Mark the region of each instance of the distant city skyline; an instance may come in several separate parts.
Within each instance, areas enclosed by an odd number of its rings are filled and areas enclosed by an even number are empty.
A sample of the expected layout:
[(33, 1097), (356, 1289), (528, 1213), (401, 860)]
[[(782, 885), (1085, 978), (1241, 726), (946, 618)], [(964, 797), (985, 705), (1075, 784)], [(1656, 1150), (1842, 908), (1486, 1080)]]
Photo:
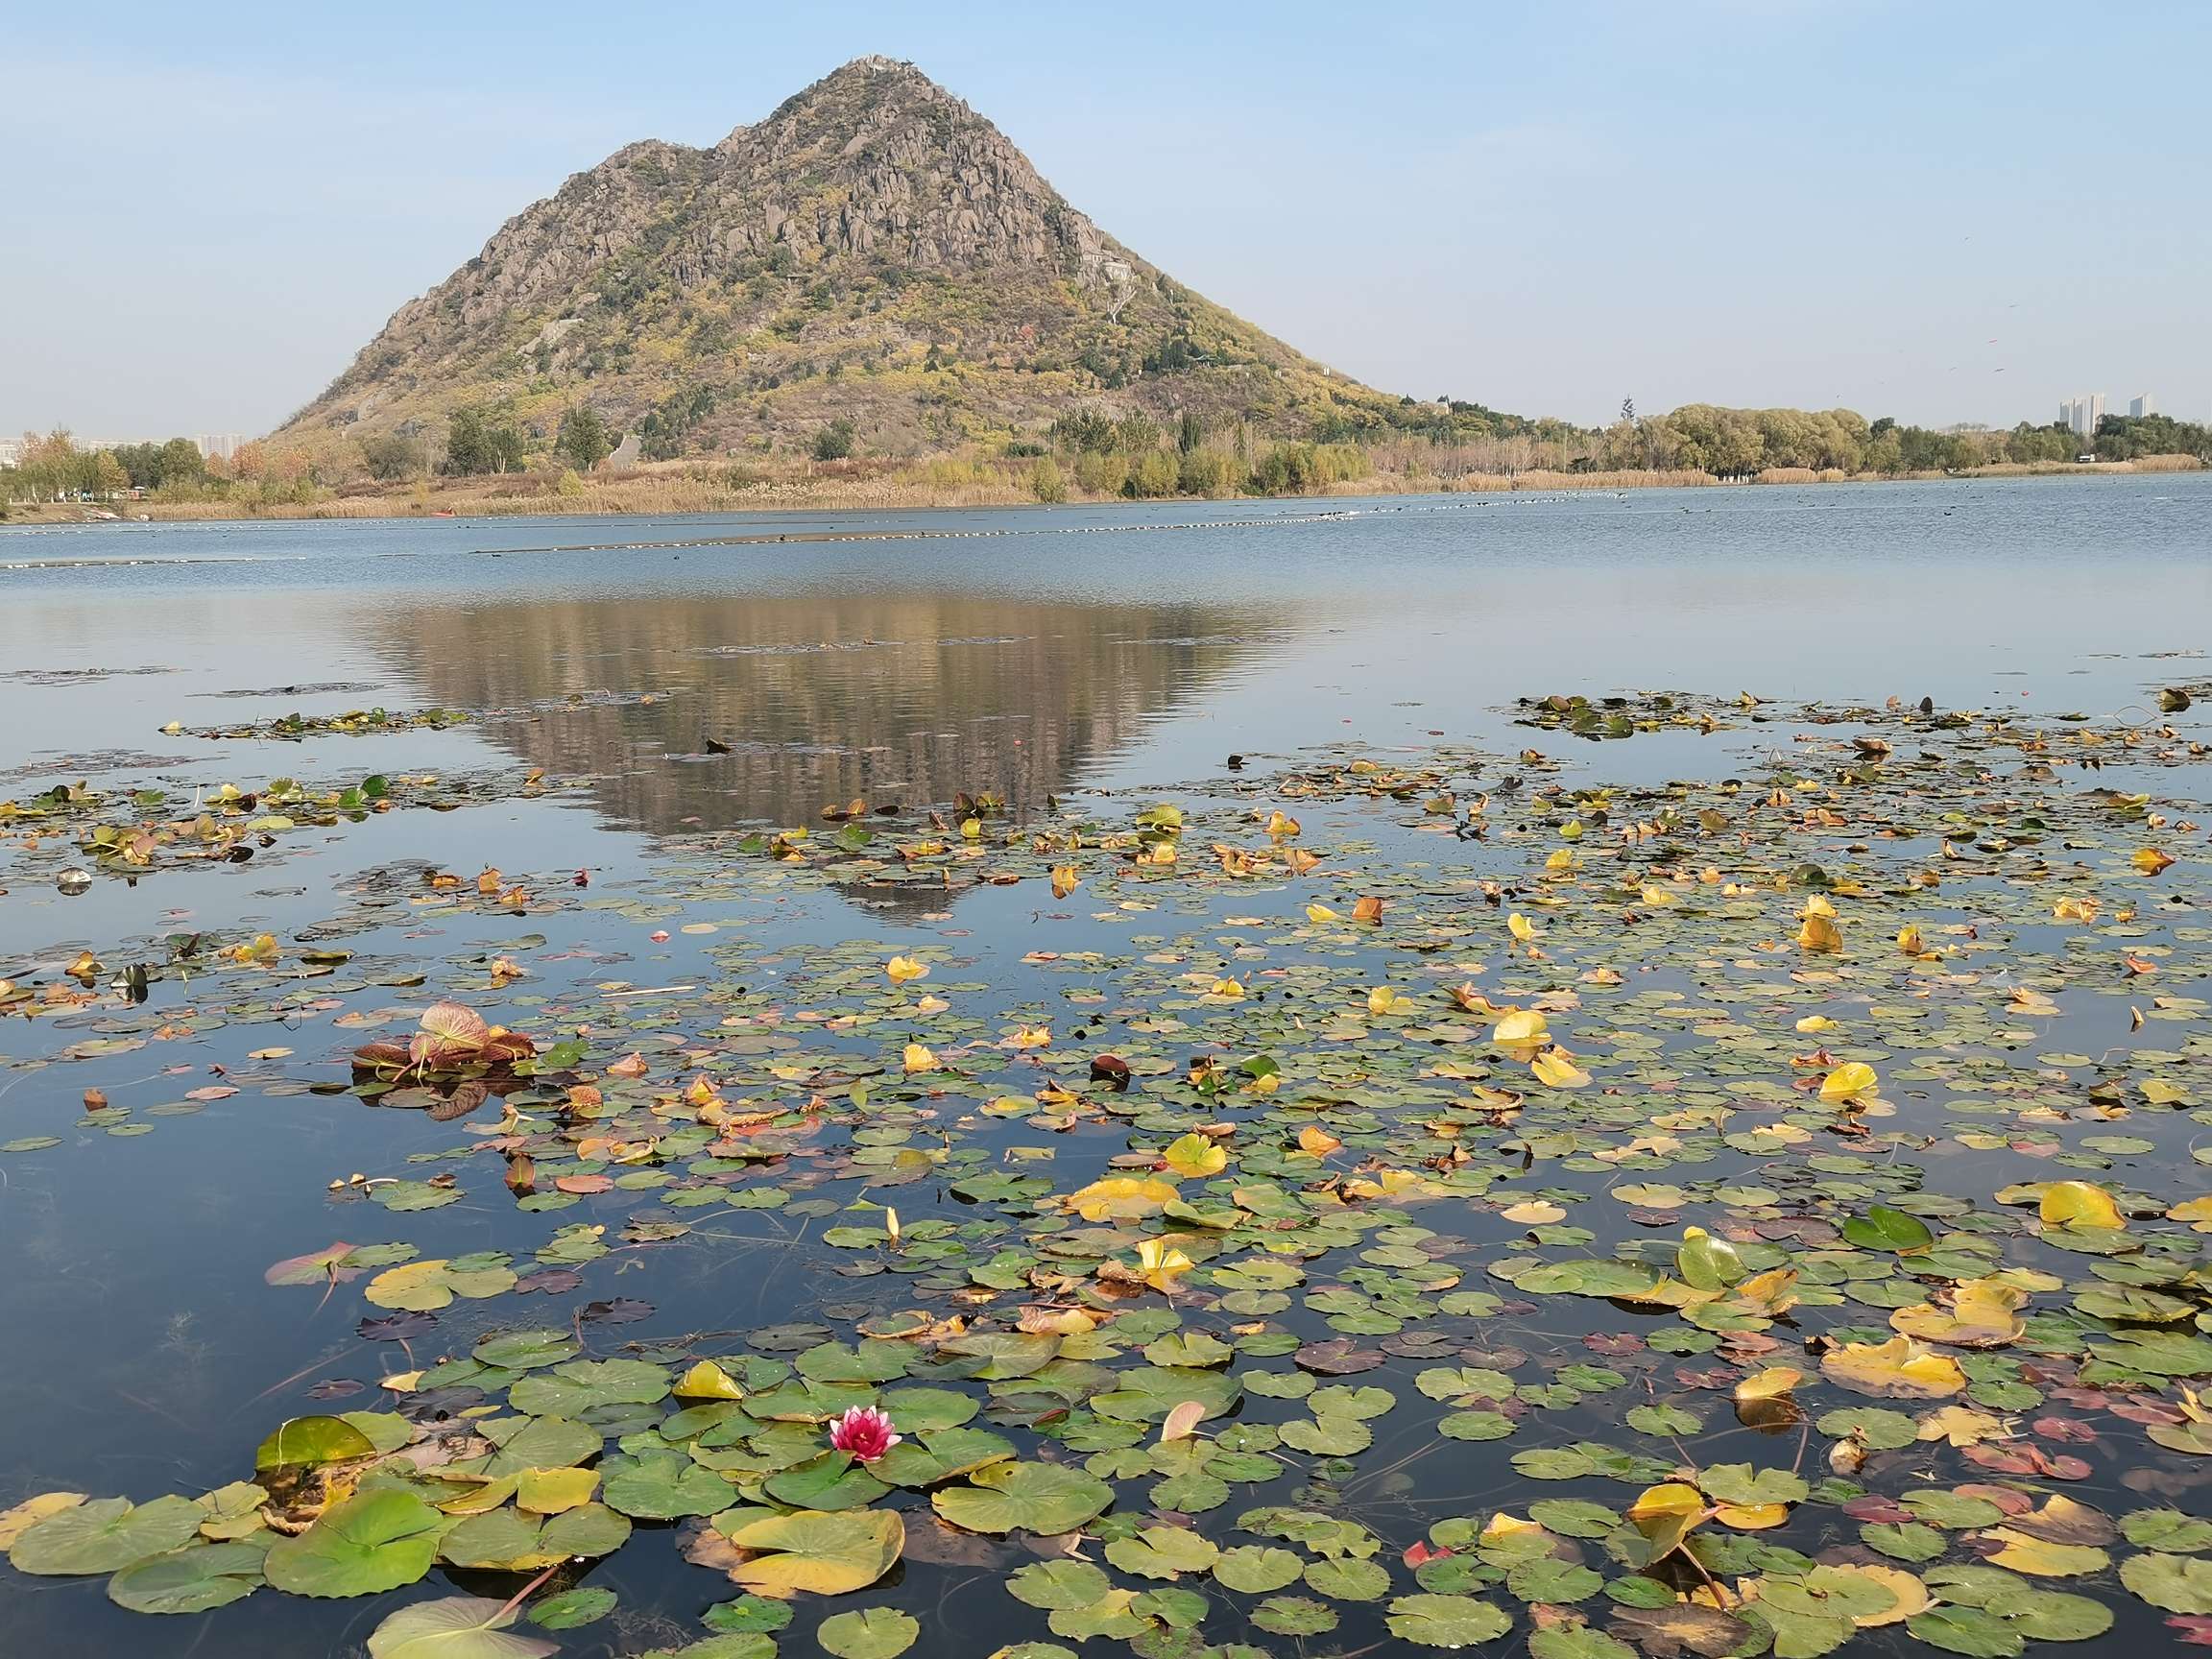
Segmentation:
[[(871, 52), (909, 59), (1000, 127), (1075, 207), (1173, 276), (1337, 370), (1387, 390), (1602, 425), (1627, 396), (1648, 413), (1690, 403), (1849, 409), (1921, 424), (2037, 422), (2083, 385), (2155, 386), (2176, 417), (2212, 416), (2212, 330), (2202, 326), (2212, 220), (2195, 155), (2212, 6), (2146, 0), (2094, 13), (2052, 0), (1814, 7), (1797, 0), (1574, 0), (1542, 9), (1413, 2), (1358, 17), (1300, 0), (1260, 12), (1124, 0), (1109, 29), (1088, 14), (926, 9), (864, 0), (821, 9), (656, 0), (620, 28), (575, 0), (460, 7), (392, 0), (369, 29), (345, 12), (247, 0), (185, 9), (112, 0), (96, 34), (52, 7), (11, 19), (18, 75), (0, 104), (0, 141), (18, 179), (93, 181), (102, 205), (25, 208), (0, 274), (0, 428), (267, 432), (326, 386), (398, 307), (471, 258), (503, 221), (634, 139), (710, 145), (845, 60)], [(2053, 139), (2048, 111), (2125, 87), (2128, 111), (2083, 143)]]
[(2059, 405), (2059, 420), (2080, 437), (2093, 436), (2105, 411), (2106, 398), (2103, 393), (2091, 393), (2064, 401)]

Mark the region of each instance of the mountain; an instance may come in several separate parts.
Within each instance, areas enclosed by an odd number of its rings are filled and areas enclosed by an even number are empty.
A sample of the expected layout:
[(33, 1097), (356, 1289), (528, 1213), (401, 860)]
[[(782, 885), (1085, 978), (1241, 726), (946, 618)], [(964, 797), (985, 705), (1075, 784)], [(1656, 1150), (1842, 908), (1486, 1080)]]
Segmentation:
[(588, 403), (613, 430), (639, 433), (648, 456), (804, 448), (830, 420), (850, 420), (863, 452), (915, 456), (985, 436), (1034, 432), (1078, 410), (1249, 422), (1265, 433), (1300, 437), (1336, 414), (1371, 425), (1398, 402), (1338, 375), (1175, 281), (1116, 241), (1062, 198), (991, 123), (910, 65), (873, 56), (849, 63), (709, 150), (649, 140), (628, 146), (508, 222), (466, 267), (399, 310), (339, 379), (276, 435), (305, 449), (331, 450), (392, 433), (442, 438), (454, 409), (488, 405), (541, 449), (568, 408)]

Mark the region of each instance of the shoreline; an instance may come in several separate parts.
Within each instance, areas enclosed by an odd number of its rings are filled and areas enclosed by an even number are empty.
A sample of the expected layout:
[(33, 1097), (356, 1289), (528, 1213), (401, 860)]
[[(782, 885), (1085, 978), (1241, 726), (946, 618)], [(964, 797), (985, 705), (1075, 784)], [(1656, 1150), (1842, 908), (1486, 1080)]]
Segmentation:
[(1387, 473), (1296, 493), (1141, 497), (1070, 493), (1063, 502), (1046, 503), (1014, 481), (946, 486), (920, 479), (812, 476), (734, 486), (702, 475), (691, 463), (682, 470), (643, 470), (592, 482), (580, 493), (542, 488), (505, 493), (483, 488), (509, 482), (498, 477), (441, 480), (434, 486), (302, 502), (126, 501), (107, 506), (71, 502), (8, 506), (0, 528), (153, 523), (533, 517), (650, 517), (709, 513), (912, 511), (1216, 502), (1320, 502), (1419, 495), (1481, 495), (1755, 488), (2035, 478), (2106, 477), (2193, 473), (2206, 469), (2182, 458), (2161, 458), (2156, 466), (2139, 462), (2000, 464), (1965, 470), (1877, 474), (1778, 468), (1740, 479), (1679, 471), (1569, 472), (1545, 470), (1447, 477)]

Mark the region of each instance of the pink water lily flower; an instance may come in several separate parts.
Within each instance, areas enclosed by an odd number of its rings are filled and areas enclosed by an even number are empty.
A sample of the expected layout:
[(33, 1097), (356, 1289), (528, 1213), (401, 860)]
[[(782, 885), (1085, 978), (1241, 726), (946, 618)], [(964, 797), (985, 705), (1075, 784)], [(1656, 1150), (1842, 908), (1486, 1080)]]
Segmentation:
[(836, 1450), (848, 1453), (859, 1463), (868, 1464), (880, 1458), (904, 1438), (894, 1431), (891, 1417), (875, 1407), (854, 1407), (830, 1423), (830, 1444)]

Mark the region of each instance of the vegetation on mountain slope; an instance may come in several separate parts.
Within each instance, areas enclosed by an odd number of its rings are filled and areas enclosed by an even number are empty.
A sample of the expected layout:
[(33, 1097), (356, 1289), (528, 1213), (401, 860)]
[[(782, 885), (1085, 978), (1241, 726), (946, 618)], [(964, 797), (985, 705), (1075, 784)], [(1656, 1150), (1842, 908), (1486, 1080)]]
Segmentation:
[[(312, 451), (320, 469), (355, 457), (373, 471), (436, 465), (457, 416), (545, 455), (571, 412), (588, 406), (642, 459), (814, 452), (828, 427), (864, 453), (907, 457), (1037, 433), (1078, 409), (1300, 438), (1382, 434), (1407, 422), (1407, 404), (1343, 378), (1185, 287), (1114, 241), (1056, 193), (995, 127), (910, 66), (869, 58), (844, 67), (709, 151), (657, 142), (631, 145), (510, 221), (464, 269), (398, 313), (350, 368), (276, 436)], [(1528, 424), (1469, 403), (1443, 412), (1461, 436), (1502, 436)]]

